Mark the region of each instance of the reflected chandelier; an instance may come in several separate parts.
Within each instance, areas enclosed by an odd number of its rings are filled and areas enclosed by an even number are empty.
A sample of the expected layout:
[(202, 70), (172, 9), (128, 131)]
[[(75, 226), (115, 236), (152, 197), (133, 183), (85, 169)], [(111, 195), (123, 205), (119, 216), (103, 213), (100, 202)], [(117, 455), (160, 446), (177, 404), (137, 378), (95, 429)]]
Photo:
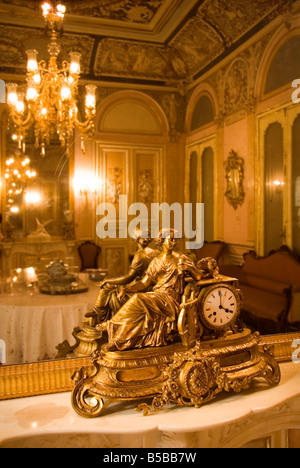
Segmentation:
[(17, 207), (15, 203), (19, 195), (21, 195), (24, 191), (28, 185), (37, 175), (36, 171), (30, 168), (30, 159), (27, 155), (22, 156), (20, 151), (16, 151), (15, 155), (10, 155), (6, 160), (6, 167), (5, 171), (4, 176), (6, 183), (7, 203), (10, 208), (10, 212), (14, 213), (19, 212), (19, 208)]
[(11, 112), (10, 116), (15, 127), (20, 150), (22, 147), (29, 128), (34, 124), (35, 145), (41, 148), (41, 154), (45, 155), (45, 147), (57, 134), (62, 145), (69, 146), (75, 127), (79, 129), (82, 141), (82, 150), (84, 139), (92, 135), (94, 130), (94, 122), (96, 110), (96, 85), (86, 85), (85, 108), (85, 121), (80, 121), (78, 117), (78, 110), (76, 102), (76, 97), (78, 93), (78, 83), (80, 72), (80, 54), (76, 52), (70, 52), (70, 63), (64, 60), (59, 70), (57, 63), (57, 58), (61, 50), (61, 46), (58, 40), (58, 36), (62, 31), (62, 26), (66, 7), (60, 3), (54, 6), (47, 2), (42, 5), (43, 15), (46, 22), (46, 29), (50, 29), (51, 37), (48, 49), (50, 56), (48, 64), (44, 61), (37, 62), (37, 50), (27, 50), (27, 88), (25, 96), (17, 92), (18, 85), (14, 83), (7, 84), (7, 99)]

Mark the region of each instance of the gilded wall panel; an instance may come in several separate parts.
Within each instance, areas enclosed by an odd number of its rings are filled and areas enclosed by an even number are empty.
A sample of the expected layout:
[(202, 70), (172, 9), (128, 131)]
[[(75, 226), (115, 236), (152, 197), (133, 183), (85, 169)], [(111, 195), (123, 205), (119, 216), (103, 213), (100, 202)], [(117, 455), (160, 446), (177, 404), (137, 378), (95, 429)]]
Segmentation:
[(155, 154), (151, 153), (143, 153), (141, 152), (136, 155), (137, 156), (136, 167), (136, 174), (137, 202), (145, 204), (150, 209), (150, 205), (156, 201), (155, 178), (156, 173)]
[(106, 156), (105, 179), (105, 199), (108, 203), (112, 203), (115, 207), (118, 214), (119, 200), (120, 195), (127, 195), (127, 185), (126, 152), (121, 150), (119, 151), (111, 150), (107, 150), (105, 154)]

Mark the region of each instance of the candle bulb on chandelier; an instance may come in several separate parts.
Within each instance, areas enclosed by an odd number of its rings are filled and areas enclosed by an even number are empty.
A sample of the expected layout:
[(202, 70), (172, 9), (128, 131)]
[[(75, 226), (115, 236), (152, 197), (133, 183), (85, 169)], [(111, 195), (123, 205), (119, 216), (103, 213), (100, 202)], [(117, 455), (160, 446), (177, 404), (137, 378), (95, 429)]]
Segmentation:
[(15, 106), (18, 100), (17, 89), (17, 84), (15, 83), (7, 83), (7, 103), (10, 105)]
[(22, 114), (24, 112), (25, 106), (24, 101), (22, 97), (20, 97), (16, 103), (16, 109), (18, 113)]
[(80, 73), (80, 62), (81, 54), (76, 52), (71, 52), (70, 55), (71, 60), (70, 67), (70, 73), (73, 74), (79, 75)]
[(63, 19), (66, 9), (65, 5), (59, 4), (56, 7), (57, 11), (57, 15), (62, 19)]
[(32, 78), (35, 85), (38, 85), (36, 86), (40, 85), (41, 81), (41, 77), (39, 72), (37, 71), (38, 72), (34, 74)]
[(52, 7), (51, 6), (49, 3), (46, 2), (42, 4), (43, 16), (46, 17), (49, 15), (49, 11), (50, 12)]
[(91, 85), (86, 85), (86, 94), (85, 105), (87, 109), (95, 110), (96, 97), (95, 95), (96, 87), (97, 86)]
[(38, 71), (37, 55), (38, 53), (36, 50), (32, 49), (26, 51), (27, 57), (27, 71), (30, 72), (34, 73)]
[(26, 96), (27, 101), (35, 101), (38, 95), (36, 88), (33, 84), (29, 84), (27, 89)]
[(66, 84), (64, 84), (61, 89), (61, 97), (63, 101), (66, 101), (71, 99), (71, 91), (70, 87)]

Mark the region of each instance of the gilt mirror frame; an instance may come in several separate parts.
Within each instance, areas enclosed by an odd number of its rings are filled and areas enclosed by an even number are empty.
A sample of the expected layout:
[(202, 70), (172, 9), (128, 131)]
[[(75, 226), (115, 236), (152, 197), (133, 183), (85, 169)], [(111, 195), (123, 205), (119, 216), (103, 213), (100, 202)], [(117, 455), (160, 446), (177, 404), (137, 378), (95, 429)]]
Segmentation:
[(229, 204), (236, 210), (238, 206), (243, 204), (245, 198), (245, 194), (243, 185), (244, 177), (244, 159), (238, 156), (238, 154), (233, 150), (231, 150), (225, 163), (225, 175), (227, 183), (227, 189), (225, 195), (227, 199)]
[[(91, 357), (81, 358), (77, 357), (72, 358), (57, 359), (46, 361), (42, 361), (11, 365), (0, 365), (0, 400), (14, 399), (24, 397), (59, 393), (72, 391), (74, 384), (72, 377), (74, 373), (83, 367), (90, 367), (92, 370), (92, 361)], [(300, 332), (262, 336), (260, 347), (268, 346), (273, 352), (275, 357), (278, 362), (290, 362), (297, 353), (300, 358)]]
[[(12, 399), (16, 398), (47, 394), (51, 394), (71, 391), (74, 385), (72, 375), (81, 368), (92, 366), (92, 362), (91, 357), (81, 358), (73, 357), (75, 358), (69, 358), (10, 365), (0, 365), (0, 400)], [(297, 347), (300, 348), (300, 331), (293, 333), (286, 333), (275, 335), (262, 336), (260, 346), (264, 347), (269, 346), (272, 350), (277, 361), (280, 362), (288, 362), (292, 361), (292, 356), (297, 353)], [(228, 157), (233, 162), (237, 160), (237, 167), (240, 175), (238, 187), (243, 195), (237, 198), (237, 206), (244, 201), (243, 181), (244, 175), (244, 161), (232, 150)]]
[[(0, 366), (0, 400), (12, 399), (24, 397), (66, 392), (72, 391), (74, 384), (72, 377), (75, 372), (84, 367), (92, 369), (92, 360), (90, 356), (85, 358), (68, 358), (60, 360), (44, 361), (24, 364), (10, 365), (4, 365)], [(268, 347), (272, 351), (275, 358), (278, 363), (288, 362), (292, 361), (296, 362), (300, 362), (300, 332), (294, 332), (275, 335), (263, 335), (259, 346), (263, 348)], [(292, 358), (296, 356), (296, 361)]]

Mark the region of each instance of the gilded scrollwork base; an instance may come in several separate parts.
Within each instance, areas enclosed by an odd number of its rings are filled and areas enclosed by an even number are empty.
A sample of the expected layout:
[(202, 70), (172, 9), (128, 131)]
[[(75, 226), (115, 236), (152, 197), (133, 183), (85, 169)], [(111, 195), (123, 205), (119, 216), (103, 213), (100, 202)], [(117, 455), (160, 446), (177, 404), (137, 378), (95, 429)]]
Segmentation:
[(240, 392), (249, 388), (255, 378), (263, 378), (271, 385), (277, 385), (280, 381), (280, 371), (279, 366), (268, 347), (259, 347), (260, 337), (258, 333), (252, 334), (249, 330), (245, 330), (241, 333), (234, 334), (223, 339), (197, 343), (195, 347), (189, 350), (180, 343), (160, 348), (146, 349), (117, 352), (108, 352), (103, 345), (100, 352), (95, 352), (92, 358), (95, 369), (91, 372), (83, 368), (74, 374), (73, 378), (75, 385), (72, 394), (72, 405), (75, 411), (82, 416), (89, 417), (95, 417), (99, 416), (103, 408), (116, 401), (151, 399), (151, 403), (142, 403), (137, 407), (137, 411), (141, 411), (145, 415), (161, 410), (165, 405), (174, 404), (181, 406), (190, 406), (199, 407), (213, 399), (222, 392)]
[(190, 406), (199, 407), (213, 399), (221, 392), (233, 392), (238, 393), (249, 388), (254, 380), (260, 377), (264, 379), (271, 385), (277, 385), (280, 381), (280, 369), (269, 348), (262, 350), (258, 348), (260, 337), (258, 333), (240, 336), (240, 343), (230, 344), (230, 340), (215, 348), (207, 349), (198, 343), (192, 350), (175, 355), (174, 360), (165, 370), (165, 380), (161, 394), (155, 397), (150, 406), (144, 403), (138, 406), (137, 411), (143, 411), (144, 415), (160, 410), (163, 406), (173, 403), (182, 406)]
[(135, 400), (147, 398), (152, 398), (156, 395), (160, 394), (165, 377), (163, 372), (165, 367), (173, 361), (174, 353), (185, 349), (179, 342), (177, 345), (172, 345), (161, 348), (147, 348), (138, 350), (115, 352), (106, 351), (105, 344), (100, 351), (96, 351), (92, 356), (93, 368), (92, 372), (88, 370), (84, 367), (75, 373), (72, 378), (75, 383), (72, 393), (71, 399), (73, 408), (79, 415), (87, 417), (97, 417), (101, 412), (103, 408), (116, 401), (120, 401)]

